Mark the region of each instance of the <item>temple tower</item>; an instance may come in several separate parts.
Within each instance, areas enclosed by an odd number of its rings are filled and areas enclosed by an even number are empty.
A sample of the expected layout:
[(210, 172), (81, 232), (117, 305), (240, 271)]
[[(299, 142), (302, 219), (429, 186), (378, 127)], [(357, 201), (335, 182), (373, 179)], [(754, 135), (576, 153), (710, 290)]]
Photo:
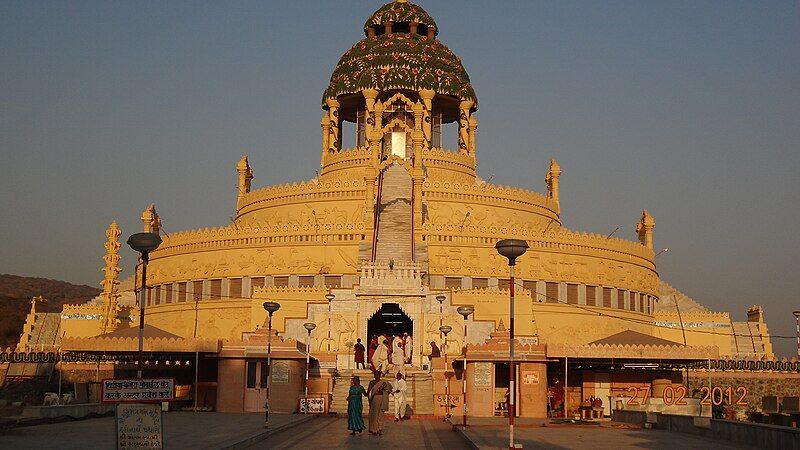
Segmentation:
[(119, 293), (118, 290), (119, 282), (117, 278), (121, 270), (118, 264), (120, 259), (119, 250), (121, 245), (119, 239), (122, 232), (114, 220), (106, 231), (107, 240), (104, 245), (106, 252), (103, 258), (105, 264), (102, 270), (104, 273), (104, 278), (100, 283), (104, 290), (100, 295), (103, 307), (103, 328), (107, 333), (115, 330), (119, 322), (117, 319)]

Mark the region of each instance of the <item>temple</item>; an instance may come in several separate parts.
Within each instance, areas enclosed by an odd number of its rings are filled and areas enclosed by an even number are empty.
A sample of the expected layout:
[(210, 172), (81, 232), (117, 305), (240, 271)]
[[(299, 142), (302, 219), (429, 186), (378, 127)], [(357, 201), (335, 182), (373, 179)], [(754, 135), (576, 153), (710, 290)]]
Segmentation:
[[(461, 60), (441, 41), (438, 23), (418, 5), (398, 0), (380, 7), (364, 22), (363, 37), (340, 58), (321, 97), (321, 147), (320, 162), (317, 178), (290, 184), (259, 187), (252, 185), (258, 178), (250, 164), (261, 155), (230, 155), (237, 187), (233, 222), (219, 227), (162, 234), (163, 244), (151, 253), (147, 273), (145, 333), (146, 374), (174, 376), (179, 384), (190, 385), (193, 405), (229, 412), (263, 411), (267, 381), (271, 381), (274, 411), (297, 411), (306, 386), (310, 395), (324, 398), (327, 412), (346, 412), (345, 394), (352, 374), (370, 377), (368, 370), (356, 369), (352, 354), (357, 339), (368, 345), (372, 336), (408, 333), (411, 339), (407, 372), (412, 413), (446, 415), (461, 409), (464, 378), (471, 416), (507, 415), (506, 393), (509, 389), (509, 265), (494, 247), (503, 238), (525, 239), (529, 248), (516, 264), (515, 337), (518, 416), (573, 415), (589, 397), (601, 398), (607, 415), (614, 397), (625, 396), (631, 386), (649, 386), (657, 380), (689, 388), (723, 372), (731, 361), (744, 379), (757, 371), (797, 371), (797, 362), (775, 361), (763, 310), (755, 305), (746, 312), (746, 321), (735, 321), (728, 312), (711, 311), (661, 280), (655, 260), (655, 218), (645, 209), (640, 217), (627, 218), (634, 240), (572, 230), (562, 223), (559, 191), (562, 168), (555, 160), (541, 154), (542, 166), (529, 168), (541, 181), (542, 192), (494, 184), (477, 176), (477, 160), (498, 150), (478, 146), (478, 98)], [(33, 349), (39, 340), (60, 354), (106, 355), (97, 363), (60, 362), (57, 368), (72, 379), (91, 382), (104, 378), (134, 376), (138, 326), (137, 287), (141, 271), (121, 282), (117, 281), (121, 230), (113, 222), (106, 233), (103, 293), (89, 304), (64, 306), (57, 325), (32, 307), (17, 352)], [(143, 231), (158, 233), (162, 220), (152, 203), (142, 214)], [(268, 335), (267, 301), (279, 303)], [(267, 340), (271, 340), (272, 378), (267, 380)], [(475, 308), (466, 319), (456, 310), (463, 305)], [(441, 349), (442, 357), (429, 358), (432, 342)], [(310, 378), (305, 380), (306, 354), (310, 354)], [(51, 337), (46, 339), (38, 332), (46, 323)], [(11, 363), (8, 376), (24, 376)], [(310, 333), (304, 323), (317, 325)]]

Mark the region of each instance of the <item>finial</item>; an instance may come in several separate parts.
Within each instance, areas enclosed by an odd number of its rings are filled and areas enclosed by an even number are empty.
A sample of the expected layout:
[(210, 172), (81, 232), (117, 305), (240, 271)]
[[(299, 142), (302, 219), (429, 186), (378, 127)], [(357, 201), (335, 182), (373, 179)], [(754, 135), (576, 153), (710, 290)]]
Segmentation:
[(143, 212), (141, 218), (143, 225), (143, 232), (150, 232), (158, 234), (160, 230), (161, 224), (161, 220), (159, 215), (157, 214), (154, 203), (151, 203)]
[[(120, 259), (119, 250), (121, 246), (119, 239), (121, 235), (121, 231), (116, 222), (113, 220), (106, 232), (107, 240), (104, 245), (107, 254), (103, 257), (105, 264), (103, 270), (105, 277), (100, 283), (103, 287), (103, 291), (100, 295), (104, 308), (104, 319), (103, 327), (106, 332), (115, 330), (118, 324), (117, 317), (118, 308), (117, 303), (119, 297), (118, 288), (119, 283), (118, 279), (118, 275), (121, 271), (118, 264)], [(151, 206), (154, 214), (154, 205)]]
[(655, 219), (645, 208), (642, 213), (642, 216), (636, 227), (636, 231), (641, 244), (651, 249), (653, 248), (653, 230), (655, 226)]

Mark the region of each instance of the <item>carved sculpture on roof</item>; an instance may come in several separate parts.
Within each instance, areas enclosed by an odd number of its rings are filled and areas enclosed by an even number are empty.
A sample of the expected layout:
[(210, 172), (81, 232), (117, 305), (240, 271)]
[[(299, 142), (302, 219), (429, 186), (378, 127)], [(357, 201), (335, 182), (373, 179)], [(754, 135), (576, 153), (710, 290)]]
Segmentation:
[(640, 221), (637, 223), (636, 230), (640, 243), (650, 249), (653, 249), (653, 230), (655, 226), (655, 221), (653, 216), (644, 208)]
[(110, 332), (115, 330), (119, 323), (117, 316), (118, 312), (119, 286), (118, 275), (121, 271), (118, 264), (120, 259), (119, 250), (121, 245), (119, 241), (121, 234), (121, 230), (115, 221), (112, 222), (106, 232), (107, 240), (104, 245), (106, 252), (103, 258), (105, 264), (102, 270), (104, 273), (104, 278), (100, 283), (104, 290), (100, 295), (102, 302), (104, 315), (103, 331)]
[(547, 198), (559, 203), (559, 179), (562, 173), (560, 166), (555, 159), (551, 159), (549, 169), (546, 175), (545, 180), (547, 187)]
[(238, 182), (238, 197), (240, 198), (251, 191), (251, 184), (254, 177), (253, 170), (249, 164), (248, 157), (244, 154), (237, 164)]
[(161, 220), (159, 215), (157, 214), (156, 209), (154, 204), (150, 204), (143, 212), (141, 218), (143, 225), (143, 232), (149, 232), (159, 234), (161, 226)]

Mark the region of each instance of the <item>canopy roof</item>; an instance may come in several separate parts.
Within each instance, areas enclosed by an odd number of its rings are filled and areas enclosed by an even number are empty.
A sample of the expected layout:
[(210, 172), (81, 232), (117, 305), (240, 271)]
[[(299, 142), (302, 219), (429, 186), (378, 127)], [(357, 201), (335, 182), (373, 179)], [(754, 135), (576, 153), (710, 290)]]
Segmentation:
[(383, 24), (389, 21), (396, 23), (417, 23), (438, 28), (434, 20), (424, 9), (417, 5), (404, 0), (400, 0), (383, 5), (368, 18), (364, 25), (365, 32), (369, 27)]

